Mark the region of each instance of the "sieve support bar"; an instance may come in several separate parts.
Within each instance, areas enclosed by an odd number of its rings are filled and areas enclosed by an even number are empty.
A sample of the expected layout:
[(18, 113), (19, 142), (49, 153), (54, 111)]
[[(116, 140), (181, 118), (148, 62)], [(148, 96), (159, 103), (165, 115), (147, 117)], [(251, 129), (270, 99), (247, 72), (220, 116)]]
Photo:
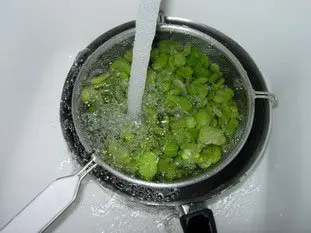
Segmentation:
[(260, 91), (256, 91), (254, 92), (255, 96), (255, 99), (265, 99), (269, 100), (272, 104), (273, 107), (277, 107), (278, 105), (278, 99), (275, 94), (268, 92)]
[(61, 214), (73, 203), (77, 196), (79, 190), (80, 184), (82, 179), (97, 166), (97, 164), (94, 157), (90, 162), (85, 165), (80, 171), (75, 174), (63, 177), (57, 179), (51, 183), (41, 192), (26, 206), (1, 229), (0, 233), (32, 232), (42, 232)]

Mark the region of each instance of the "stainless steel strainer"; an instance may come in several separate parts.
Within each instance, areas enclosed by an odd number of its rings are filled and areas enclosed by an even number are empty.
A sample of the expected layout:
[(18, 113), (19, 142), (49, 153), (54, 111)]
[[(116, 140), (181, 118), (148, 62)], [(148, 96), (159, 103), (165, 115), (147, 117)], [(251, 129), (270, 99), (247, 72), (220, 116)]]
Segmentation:
[[(196, 177), (188, 177), (187, 179), (163, 184), (143, 181), (124, 174), (110, 167), (103, 160), (101, 163), (104, 168), (113, 174), (125, 180), (133, 183), (147, 185), (151, 187), (168, 187), (173, 184), (176, 188), (181, 187), (201, 181), (213, 175), (222, 169), (229, 163), (230, 163), (239, 152), (247, 139), (252, 125), (254, 113), (254, 104), (255, 98), (259, 96), (253, 89), (246, 73), (239, 61), (226, 47), (208, 35), (184, 26), (168, 24), (163, 24), (158, 27), (158, 31), (155, 40), (170, 39), (179, 41), (185, 44), (189, 42), (201, 49), (201, 51), (208, 55), (210, 60), (219, 64), (226, 80), (226, 85), (230, 86), (235, 92), (235, 98), (238, 104), (241, 114), (239, 130), (231, 142), (228, 144), (232, 144), (222, 157), (221, 162), (215, 167), (206, 171), (203, 175)], [(94, 76), (94, 73), (107, 71), (111, 63), (117, 58), (123, 55), (126, 51), (132, 47), (134, 41), (135, 29), (129, 29), (113, 37), (97, 49), (87, 60), (83, 66), (77, 79), (74, 89), (72, 101), (73, 111), (72, 111), (75, 127), (83, 145), (89, 153), (95, 152), (95, 154), (101, 150), (101, 131), (105, 131), (107, 127), (107, 122), (99, 122), (98, 130), (90, 129), (87, 121), (83, 116), (83, 104), (80, 96), (82, 87), (88, 79)], [(102, 154), (97, 156), (101, 161)]]
[[(242, 65), (226, 46), (207, 34), (187, 24), (188, 20), (166, 18), (166, 20), (159, 23), (155, 40), (166, 39), (178, 40), (183, 43), (190, 42), (198, 47), (209, 56), (210, 60), (218, 63), (223, 71), (226, 82), (235, 92), (235, 96), (241, 113), (241, 119), (240, 128), (236, 136), (231, 143), (232, 145), (222, 158), (218, 165), (200, 175), (169, 183), (160, 183), (143, 181), (120, 172), (107, 165), (99, 152), (99, 142), (94, 131), (89, 130), (86, 123), (83, 119), (81, 108), (82, 104), (80, 100), (81, 87), (89, 77), (98, 71), (105, 71), (116, 58), (122, 55), (133, 45), (135, 28), (126, 23), (104, 34), (102, 43), (95, 51), (91, 51), (92, 43), (83, 53), (88, 53), (88, 58), (82, 65), (74, 85), (72, 100), (72, 114), (75, 130), (86, 152), (92, 155), (90, 160), (77, 174), (60, 178), (53, 182), (3, 228), (3, 232), (18, 232), (22, 229), (27, 232), (35, 232), (42, 231), (64, 211), (74, 200), (77, 194), (80, 183), (84, 176), (90, 172), (96, 167), (101, 167), (108, 175), (111, 182), (109, 187), (120, 192), (125, 195), (146, 204), (159, 205), (175, 205), (189, 202), (204, 193), (203, 182), (223, 169), (237, 156), (247, 139), (253, 124), (255, 98), (265, 98), (274, 104), (277, 102), (275, 96), (268, 92), (258, 92), (253, 89), (248, 76)], [(204, 217), (209, 223), (213, 232), (214, 221), (212, 214), (209, 210), (205, 208)], [(31, 219), (36, 216), (35, 222)], [(99, 127), (104, 129), (105, 125)]]

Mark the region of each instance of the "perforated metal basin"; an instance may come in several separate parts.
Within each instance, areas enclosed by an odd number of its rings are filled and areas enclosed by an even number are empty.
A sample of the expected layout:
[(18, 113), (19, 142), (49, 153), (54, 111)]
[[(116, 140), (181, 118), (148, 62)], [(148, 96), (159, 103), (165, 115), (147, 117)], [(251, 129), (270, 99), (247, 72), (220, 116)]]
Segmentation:
[[(256, 70), (258, 78), (262, 78), (254, 63), (244, 50), (233, 41), (214, 29), (195, 23), (179, 19), (167, 18), (166, 23), (159, 26), (155, 40), (164, 39), (173, 39), (184, 43), (189, 42), (199, 47), (213, 62), (217, 62), (223, 71), (226, 82), (235, 92), (235, 96), (241, 113), (240, 128), (229, 149), (223, 156), (220, 162), (214, 167), (199, 175), (170, 183), (159, 183), (143, 181), (118, 171), (106, 164), (101, 154), (97, 154), (99, 142), (95, 131), (89, 131), (87, 125), (83, 120), (81, 108), (80, 93), (81, 85), (96, 72), (107, 70), (112, 61), (124, 54), (126, 50), (132, 47), (135, 31), (133, 22), (122, 25), (109, 31), (98, 38), (84, 50), (79, 55), (67, 78), (62, 99), (67, 101), (62, 102), (61, 109), (61, 115), (63, 130), (66, 138), (81, 164), (85, 164), (91, 158), (91, 154), (101, 166), (94, 173), (104, 185), (145, 203), (152, 204), (173, 204), (177, 202), (187, 202), (195, 199), (199, 199), (216, 188), (210, 182), (228, 167), (237, 157), (248, 139), (253, 123), (256, 97), (274, 100), (273, 96), (266, 91), (266, 87), (262, 79), (263, 84), (256, 90), (261, 92), (256, 92), (252, 86), (251, 80), (248, 75), (248, 65), (251, 65), (250, 69)], [(270, 112), (269, 102), (265, 99), (266, 111)], [(270, 129), (270, 117), (267, 124)], [(238, 55), (242, 56), (243, 60), (239, 59)], [(238, 164), (235, 168), (239, 168)]]

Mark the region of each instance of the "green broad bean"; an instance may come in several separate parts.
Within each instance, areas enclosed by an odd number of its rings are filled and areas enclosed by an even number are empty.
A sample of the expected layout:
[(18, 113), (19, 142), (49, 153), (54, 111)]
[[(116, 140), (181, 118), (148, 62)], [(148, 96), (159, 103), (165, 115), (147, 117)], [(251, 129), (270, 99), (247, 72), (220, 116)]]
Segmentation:
[(161, 51), (157, 48), (153, 48), (151, 51), (151, 54), (150, 55), (151, 61), (155, 61), (158, 56), (159, 56), (160, 52)]
[(182, 66), (184, 67), (179, 67), (181, 68), (177, 69), (176, 74), (181, 77), (183, 78), (187, 78), (191, 77), (191, 76), (193, 73), (193, 69), (189, 66)]
[(204, 84), (208, 82), (209, 81), (208, 77), (198, 77), (200, 78), (196, 78), (192, 83), (193, 85)]
[(220, 73), (214, 73), (209, 76), (209, 81), (212, 83), (214, 83), (218, 81), (220, 77), (219, 74)]
[(197, 121), (196, 121), (195, 117), (188, 117), (186, 121), (186, 124), (187, 128), (191, 129), (195, 127), (197, 125)]
[(185, 85), (182, 81), (178, 79), (175, 79), (171, 82), (173, 83), (175, 87), (179, 89), (181, 94), (183, 95), (187, 95), (187, 90)]
[(231, 118), (225, 127), (225, 131), (224, 132), (227, 137), (229, 137), (233, 136), (238, 128), (239, 124), (238, 120), (234, 118), (232, 118), (232, 120)]
[(156, 175), (158, 168), (158, 164), (159, 158), (155, 153), (151, 152), (144, 152), (140, 157), (138, 163), (138, 171), (142, 178), (146, 180), (152, 180), (155, 175)]
[(182, 50), (183, 48), (183, 47), (180, 42), (175, 41), (171, 40), (163, 40), (158, 43), (158, 47), (162, 53), (166, 53), (171, 55), (176, 53)]
[(124, 57), (128, 62), (132, 62), (133, 52), (132, 50), (128, 50), (125, 54)]
[(209, 66), (210, 70), (214, 73), (216, 73), (220, 72), (220, 68), (218, 64), (214, 63), (210, 64), (210, 68)]
[(175, 54), (173, 58), (174, 58), (174, 66), (177, 67), (181, 67), (185, 65), (186, 63), (186, 59), (184, 55), (180, 54)]
[(129, 75), (130, 73), (131, 68), (130, 63), (126, 60), (122, 58), (117, 59), (115, 62), (113, 62), (111, 66), (112, 70), (120, 72), (123, 72)]
[(114, 163), (116, 163), (120, 165), (122, 165), (130, 163), (131, 159), (129, 151), (119, 142), (115, 140), (115, 141), (110, 142), (108, 148), (108, 153), (111, 157)]
[(132, 128), (131, 130), (131, 126), (126, 126), (121, 133), (121, 138), (122, 138), (128, 142), (132, 142), (135, 138), (135, 133), (134, 135)]
[(183, 52), (182, 50), (182, 54), (186, 57), (191, 53), (191, 47), (192, 47), (190, 43), (187, 43), (184, 47)]
[(95, 102), (96, 98), (97, 98), (97, 94), (95, 90), (91, 87), (86, 87), (82, 89), (81, 94), (81, 98), (82, 102), (86, 105), (90, 105)]
[(197, 163), (200, 168), (205, 169), (216, 163), (220, 160), (221, 156), (221, 150), (219, 146), (215, 146), (211, 145), (205, 149), (200, 153), (200, 157), (198, 158)]
[(182, 159), (188, 162), (189, 163), (196, 163), (197, 159), (200, 157), (200, 153), (202, 148), (197, 144), (193, 143), (189, 143), (181, 145), (182, 152), (181, 155)]
[(209, 125), (210, 122), (213, 118), (213, 114), (210, 112), (204, 109), (200, 109), (194, 116), (196, 120), (197, 124), (197, 128), (199, 128), (199, 129), (206, 125)]
[(178, 106), (184, 110), (185, 111), (190, 111), (192, 108), (192, 106), (188, 99), (184, 98), (185, 97), (173, 96), (167, 96), (167, 99), (173, 102)]
[(174, 165), (170, 163), (167, 159), (160, 159), (158, 163), (158, 172), (163, 176), (165, 180), (170, 181), (172, 181), (176, 176), (177, 175), (176, 172)]
[(177, 88), (174, 88), (172, 89), (166, 94), (170, 95), (174, 95), (178, 96), (178, 95), (182, 94), (182, 93), (181, 89)]
[(224, 78), (221, 78), (215, 83), (215, 87), (219, 88), (224, 86), (225, 80)]
[(222, 130), (218, 128), (214, 128), (209, 126), (203, 126), (205, 127), (201, 128), (199, 135), (199, 142), (206, 145), (212, 144), (217, 145), (222, 145), (226, 143), (226, 138)]
[(152, 64), (152, 68), (155, 70), (159, 70), (164, 68), (167, 64), (168, 60), (168, 56), (164, 54), (160, 54), (159, 56), (155, 58), (155, 60)]
[(234, 95), (234, 91), (233, 93), (232, 89), (228, 88), (225, 88), (221, 90), (218, 90), (216, 94), (213, 99), (216, 103), (226, 103), (230, 101), (230, 99), (231, 101)]
[(179, 148), (179, 146), (176, 140), (175, 139), (171, 139), (169, 140), (168, 140), (163, 149), (164, 154), (167, 156), (172, 157), (176, 156)]
[(201, 64), (197, 64), (194, 69), (194, 75), (197, 77), (206, 77), (210, 76), (210, 71), (205, 67)]
[(110, 73), (108, 71), (107, 73), (96, 76), (92, 78), (90, 82), (91, 82), (91, 84), (96, 86), (97, 85), (104, 83), (106, 80), (106, 79), (110, 77)]

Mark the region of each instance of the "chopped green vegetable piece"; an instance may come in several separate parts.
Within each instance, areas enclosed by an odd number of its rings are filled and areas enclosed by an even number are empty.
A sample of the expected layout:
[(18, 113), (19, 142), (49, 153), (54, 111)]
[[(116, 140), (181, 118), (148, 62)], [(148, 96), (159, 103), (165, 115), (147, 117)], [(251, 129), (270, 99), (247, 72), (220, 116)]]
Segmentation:
[(96, 108), (92, 105), (90, 105), (87, 109), (88, 112), (91, 113), (95, 112)]
[(226, 103), (230, 101), (234, 95), (234, 91), (233, 93), (232, 89), (228, 88), (224, 88), (224, 89), (218, 91), (214, 97), (213, 100), (217, 103)]
[(219, 117), (223, 117), (221, 116), (223, 115), (220, 109), (214, 104), (212, 107), (212, 110), (215, 114), (216, 115)]
[(239, 111), (237, 105), (238, 104), (232, 104), (231, 106), (230, 104), (231, 116), (233, 118), (237, 118), (239, 115)]
[(207, 56), (203, 54), (202, 54), (201, 58), (201, 62), (204, 67), (208, 68), (209, 64), (209, 60), (208, 56)]
[(220, 160), (221, 156), (221, 149), (217, 146), (210, 145), (200, 153), (200, 156), (197, 163), (200, 168), (205, 169), (209, 167), (213, 164), (218, 162)]
[(184, 56), (181, 54), (178, 54), (174, 55), (174, 66), (179, 67), (184, 66), (186, 64), (186, 60), (185, 56)]
[(178, 118), (180, 119), (171, 120), (171, 122), (170, 126), (172, 130), (172, 131), (177, 132), (178, 130), (178, 132), (186, 127), (186, 118)]
[(165, 145), (163, 150), (165, 155), (172, 157), (176, 155), (177, 155), (177, 154), (179, 147), (177, 143), (174, 139), (172, 139), (168, 141)]
[(197, 87), (198, 96), (202, 99), (203, 99), (207, 96), (208, 92), (206, 87), (202, 85), (197, 85), (196, 89)]
[(108, 153), (111, 155), (114, 162), (122, 165), (123, 164), (128, 164), (131, 160), (130, 154), (128, 150), (119, 142), (115, 140), (115, 141), (110, 142), (108, 148)]
[(238, 128), (239, 124), (238, 120), (233, 118), (233, 119), (230, 120), (227, 124), (225, 128), (225, 134), (228, 138), (229, 137), (233, 136), (236, 131)]
[(201, 128), (199, 136), (199, 142), (200, 142), (206, 145), (211, 144), (218, 145), (222, 145), (226, 142), (226, 138), (224, 135), (222, 130), (220, 129), (207, 126), (204, 126), (206, 127)]
[(156, 138), (152, 136), (153, 137), (146, 137), (143, 139), (141, 139), (140, 148), (143, 151), (147, 151), (153, 149), (158, 146), (158, 142)]
[(158, 172), (162, 174), (167, 181), (172, 181), (176, 176), (176, 172), (174, 166), (167, 161), (167, 159), (160, 159), (158, 163)]
[(155, 60), (153, 64), (152, 65), (153, 69), (155, 70), (159, 70), (164, 68), (167, 64), (168, 60), (168, 56), (164, 54), (160, 54)]
[(179, 145), (180, 144), (181, 144), (193, 142), (194, 140), (189, 132), (185, 131), (174, 131), (174, 137)]
[(190, 163), (195, 163), (200, 156), (200, 152), (202, 148), (197, 144), (192, 143), (188, 143), (181, 146), (182, 150), (181, 156), (183, 160), (185, 160)]
[(96, 99), (97, 98), (96, 93), (94, 89), (90, 87), (86, 87), (82, 89), (81, 96), (82, 101), (85, 105), (89, 105), (93, 103)]
[(193, 72), (192, 68), (189, 66), (182, 66), (184, 67), (180, 67), (176, 72), (177, 75), (183, 78), (186, 78), (191, 77), (191, 76)]
[(172, 56), (168, 58), (168, 64), (171, 68), (172, 66), (174, 70), (175, 69), (174, 65), (175, 67), (174, 63), (174, 59), (175, 60), (173, 56)]
[(201, 128), (206, 125), (209, 125), (210, 122), (213, 118), (213, 114), (210, 112), (204, 109), (200, 109), (195, 115), (195, 118), (197, 123), (197, 127), (200, 128)]
[(116, 71), (121, 72), (123, 72), (129, 75), (130, 73), (131, 67), (128, 61), (124, 59), (120, 58), (121, 59), (117, 59), (113, 64), (112, 62), (111, 68)]
[(171, 55), (177, 52), (182, 50), (183, 48), (180, 42), (171, 40), (163, 40), (158, 43), (158, 46), (161, 52), (170, 54)]
[(201, 77), (197, 78), (191, 83), (195, 85), (200, 84), (204, 84), (208, 82), (210, 80), (206, 77)]
[(157, 122), (157, 116), (158, 118), (156, 110), (150, 107), (149, 107), (145, 109), (146, 117), (146, 121), (151, 123), (154, 124)]
[(169, 91), (171, 87), (171, 81), (167, 79), (162, 79), (164, 80), (157, 80), (157, 87), (160, 91), (165, 92)]
[(210, 71), (201, 64), (197, 64), (194, 69), (194, 75), (197, 77), (206, 77), (210, 76)]
[(180, 107), (185, 111), (190, 111), (192, 109), (192, 105), (190, 104), (189, 100), (183, 97), (173, 96), (167, 96), (167, 100), (168, 99), (175, 103), (176, 105)]
[(218, 123), (217, 119), (213, 118), (210, 123), (211, 128), (212, 127), (216, 127)]
[(133, 52), (132, 50), (128, 50), (125, 54), (124, 57), (127, 61), (132, 62)]
[(195, 140), (193, 141), (197, 141), (199, 135), (199, 131), (201, 131), (197, 128), (192, 128), (188, 129), (190, 136)]
[(171, 89), (168, 93), (168, 95), (180, 95), (182, 93), (181, 89), (177, 88), (173, 88), (175, 89)]
[(211, 64), (210, 65), (210, 70), (215, 73), (218, 73), (220, 70), (220, 68), (218, 64), (214, 63), (213, 63)]
[(178, 88), (182, 94), (182, 95), (186, 95), (187, 93), (187, 91), (185, 85), (182, 81), (178, 79), (174, 79), (173, 82), (174, 86)]
[(183, 52), (182, 50), (182, 54), (185, 56), (188, 56), (190, 54), (191, 50), (191, 45), (192, 44), (188, 43), (184, 46)]
[(220, 78), (218, 73), (214, 73), (209, 76), (209, 81), (212, 83), (214, 83)]
[(117, 74), (117, 78), (118, 77), (128, 80), (129, 78), (129, 74), (125, 72), (121, 72)]
[(193, 117), (188, 117), (186, 121), (186, 124), (189, 129), (194, 128), (197, 124), (197, 122), (195, 118)]
[(104, 83), (107, 78), (109, 78), (110, 74), (109, 71), (108, 73), (99, 75), (92, 78), (90, 82), (92, 83), (90, 84), (97, 85), (103, 83)]
[(122, 138), (129, 142), (133, 141), (135, 137), (135, 135), (132, 131), (131, 127), (129, 126), (128, 126), (124, 128), (122, 133), (121, 134), (121, 138)]
[(156, 74), (152, 69), (148, 69), (147, 74), (147, 81), (146, 79), (147, 84), (150, 84), (148, 85), (155, 83), (157, 75)]
[(143, 153), (139, 159), (138, 166), (138, 170), (141, 176), (146, 180), (152, 180), (155, 175), (156, 175), (158, 167), (158, 161), (159, 159), (157, 155), (152, 152), (145, 152), (144, 155)]
[(225, 79), (224, 78), (220, 78), (215, 84), (215, 86), (219, 88), (219, 87), (223, 87), (224, 83), (225, 83)]
[(227, 124), (230, 119), (230, 118), (223, 116), (221, 117), (219, 117), (218, 120), (218, 124), (220, 128), (224, 128)]
[(157, 48), (153, 48), (151, 51), (150, 58), (151, 56), (151, 61), (155, 61), (158, 56), (159, 56), (160, 50)]

